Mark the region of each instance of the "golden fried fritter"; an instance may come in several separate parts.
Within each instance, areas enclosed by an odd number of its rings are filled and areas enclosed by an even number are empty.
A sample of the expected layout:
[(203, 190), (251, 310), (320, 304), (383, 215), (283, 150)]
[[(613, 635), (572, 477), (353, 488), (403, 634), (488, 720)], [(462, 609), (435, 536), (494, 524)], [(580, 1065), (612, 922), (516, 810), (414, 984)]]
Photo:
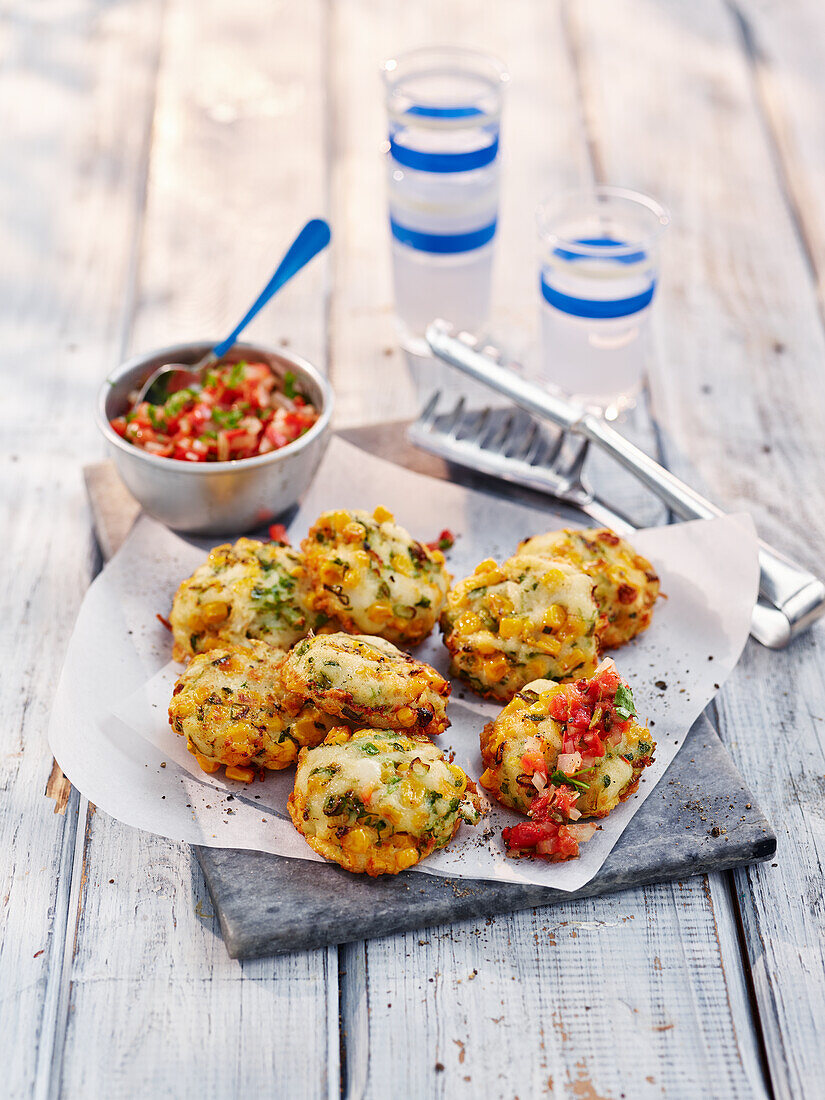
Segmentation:
[(462, 769), (448, 762), (441, 751), (427, 738), (414, 738), (394, 731), (360, 730), (355, 732), (344, 728), (332, 731), (322, 746), (301, 752), (288, 808), (294, 825), (316, 852), (350, 871), (372, 875), (395, 874), (412, 866), (438, 848), (447, 846), (463, 820), (475, 825), (481, 812), (474, 786)]
[(174, 731), (186, 737), (188, 746), (205, 772), (212, 772), (226, 764), (228, 777), (250, 781), (254, 776), (256, 768), (283, 769), (295, 763), (300, 747), (320, 744), (335, 722), (324, 716), (294, 719), (280, 704), (281, 689), (280, 670), (285, 654), (261, 642), (250, 641), (245, 647), (230, 645), (218, 646), (194, 657), (177, 681), (169, 708), (169, 721)]
[(659, 579), (649, 561), (635, 551), (629, 543), (607, 528), (581, 530), (565, 529), (536, 536), (520, 543), (518, 553), (568, 561), (585, 572), (595, 582), (594, 594), (601, 616), (597, 631), (601, 645), (608, 648), (620, 646), (650, 626), (654, 606), (659, 594)]
[(302, 543), (307, 573), (312, 587), (311, 602), (313, 609), (334, 619), (349, 633), (379, 635), (398, 644), (415, 644), (428, 635), (437, 621), (450, 581), (441, 551), (430, 549), (413, 539), (405, 529), (395, 524), (391, 513), (379, 506), (372, 515), (362, 510), (328, 512), (319, 517)]
[(480, 694), (507, 701), (528, 682), (541, 677), (562, 681), (592, 674), (599, 658), (595, 631), (599, 613), (592, 595), (593, 581), (567, 562), (555, 562), (536, 556), (518, 555), (499, 565), (491, 560), (482, 562), (471, 576), (459, 582), (449, 594), (441, 620), (445, 643), (452, 656), (452, 670)]
[(287, 649), (316, 625), (317, 616), (310, 611), (307, 600), (308, 590), (301, 556), (289, 546), (242, 538), (233, 545), (226, 544), (213, 548), (205, 563), (180, 585), (175, 596), (170, 618), (174, 637), (174, 659), (181, 660), (224, 643), (243, 644), (250, 639), (258, 639), (278, 648)]
[(526, 686), (481, 733), (482, 760), (486, 768), (480, 781), (502, 804), (525, 814), (550, 787), (566, 786), (572, 795), (570, 821), (583, 817), (604, 817), (635, 790), (642, 772), (651, 762), (655, 745), (647, 729), (637, 723), (632, 695), (626, 683), (621, 680), (612, 661), (606, 658), (593, 677), (564, 685), (541, 679)]
[(291, 711), (307, 713), (307, 705), (350, 725), (402, 730), (412, 735), (437, 735), (447, 728), (446, 705), (451, 685), (431, 667), (402, 652), (384, 638), (336, 633), (305, 638), (292, 649), (281, 671), (285, 692), (284, 703)]

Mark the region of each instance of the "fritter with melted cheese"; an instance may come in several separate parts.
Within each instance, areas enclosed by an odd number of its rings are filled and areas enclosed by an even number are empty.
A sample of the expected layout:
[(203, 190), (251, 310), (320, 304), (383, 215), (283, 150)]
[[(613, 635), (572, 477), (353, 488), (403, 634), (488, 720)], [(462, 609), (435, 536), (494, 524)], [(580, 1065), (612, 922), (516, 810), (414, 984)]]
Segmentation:
[(647, 729), (638, 723), (631, 692), (619, 676), (612, 661), (607, 658), (593, 677), (564, 685), (544, 679), (534, 681), (521, 690), (494, 721), (483, 728), (480, 747), (485, 768), (480, 783), (504, 805), (526, 814), (550, 785), (567, 787), (576, 794), (569, 817), (573, 822), (580, 817), (604, 817), (635, 790), (643, 770), (651, 763), (654, 744)]
[(507, 701), (519, 690), (537, 677), (563, 681), (592, 674), (598, 661), (596, 629), (598, 610), (592, 594), (593, 583), (585, 574), (566, 562), (552, 561), (536, 556), (518, 555), (499, 565), (491, 559), (480, 564), (472, 575), (459, 582), (450, 592), (441, 620), (445, 643), (452, 656), (452, 670), (480, 694)]
[(594, 594), (601, 616), (597, 630), (601, 644), (606, 648), (619, 647), (650, 626), (654, 606), (659, 594), (659, 579), (649, 561), (635, 551), (629, 543), (607, 528), (581, 530), (565, 529), (536, 536), (521, 543), (517, 552), (566, 561), (585, 572), (595, 582)]
[(244, 644), (251, 638), (285, 650), (316, 626), (317, 616), (310, 611), (302, 557), (289, 546), (242, 538), (233, 545), (227, 544), (214, 547), (205, 563), (178, 587), (170, 616), (174, 639), (173, 659), (181, 660), (224, 643)]
[(415, 644), (427, 636), (437, 621), (449, 586), (450, 577), (445, 568), (443, 554), (418, 542), (403, 528), (394, 523), (392, 514), (379, 506), (372, 515), (363, 510), (327, 512), (318, 518), (302, 544), (307, 572), (312, 588), (310, 600), (314, 610), (335, 620), (349, 633), (379, 635), (398, 644)]
[(446, 705), (451, 685), (431, 667), (402, 652), (384, 638), (336, 633), (305, 638), (294, 646), (281, 670), (285, 706), (296, 713), (308, 713), (314, 708), (351, 726), (364, 726), (405, 731), (413, 735), (435, 736), (447, 728)]
[(396, 874), (416, 864), (435, 849), (447, 846), (463, 820), (475, 825), (481, 813), (475, 787), (462, 770), (449, 762), (428, 738), (415, 738), (393, 731), (337, 729), (330, 734), (322, 746), (300, 752), (293, 791), (287, 806), (295, 827), (317, 853), (350, 871), (369, 875)]
[(169, 721), (174, 731), (186, 737), (188, 747), (204, 771), (211, 773), (226, 764), (228, 777), (250, 782), (258, 768), (280, 770), (295, 763), (300, 747), (318, 745), (336, 722), (322, 715), (295, 719), (280, 704), (281, 689), (280, 669), (285, 655), (261, 642), (250, 641), (245, 647), (231, 645), (219, 646), (194, 657), (177, 681), (169, 708)]

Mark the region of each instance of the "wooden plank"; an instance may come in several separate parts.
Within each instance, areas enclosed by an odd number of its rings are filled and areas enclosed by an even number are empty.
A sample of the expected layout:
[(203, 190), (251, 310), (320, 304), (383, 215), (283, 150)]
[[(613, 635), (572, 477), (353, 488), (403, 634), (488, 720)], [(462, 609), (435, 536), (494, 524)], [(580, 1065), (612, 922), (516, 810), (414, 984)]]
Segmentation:
[[(595, 1096), (691, 1095), (686, 1083), (712, 1095), (757, 1096), (764, 1092), (730, 908), (716, 902), (702, 879), (675, 888), (658, 887), (569, 905), (562, 916), (555, 908), (343, 947), (341, 977), (345, 1091), (349, 1095), (379, 1096), (390, 1078), (405, 1082), (409, 1095), (528, 1096), (545, 1094)], [(583, 109), (560, 5), (475, 3), (438, 7), (439, 38), (490, 48), (506, 59), (513, 75), (503, 133), (506, 167), (494, 334), (535, 330), (537, 305), (533, 210), (541, 194), (587, 181), (592, 176), (590, 150), (580, 131)], [(367, 408), (360, 393), (369, 377), (386, 379), (379, 399), (400, 416), (392, 400), (407, 400), (408, 382), (395, 358), (379, 359), (374, 324), (361, 323), (352, 300), (333, 313), (333, 377), (353, 415)], [(428, 37), (414, 21), (436, 9), (349, 3), (335, 7), (334, 54), (347, 59), (335, 78), (366, 68), (371, 58)], [(361, 172), (336, 179), (336, 209), (351, 201), (337, 192), (358, 183), (359, 227), (385, 209), (380, 176), (367, 177), (365, 152)], [(602, 463), (598, 468), (599, 484), (650, 524), (661, 520), (663, 513)], [(365, 112), (350, 109), (350, 85), (338, 84), (335, 96), (352, 127), (344, 151), (369, 146), (368, 134), (355, 126)], [(643, 445), (655, 450), (655, 435), (643, 407), (628, 427)], [(359, 363), (364, 371), (343, 379), (336, 373), (337, 349), (347, 349), (346, 370)], [(384, 118), (374, 100), (365, 106), (376, 143)], [(374, 280), (386, 296), (389, 277)], [(388, 249), (387, 240), (376, 237), (372, 247)], [(723, 880), (718, 891), (723, 902), (729, 897)]]
[(343, 969), (348, 973), (342, 1003), (348, 1039), (345, 1080), (355, 1096), (379, 1097), (402, 1052), (409, 1094), (480, 1097), (521, 1096), (694, 1096), (712, 1088), (710, 1095), (751, 1097), (764, 1094), (759, 1079), (749, 1079), (730, 1031), (730, 1008), (710, 897), (702, 878), (684, 882), (477, 923), (467, 923), (346, 948)]
[[(83, 891), (72, 970), (71, 1004), (61, 1085), (65, 1095), (193, 1096), (286, 1095), (301, 1081), (302, 1096), (327, 1097), (332, 1083), (337, 1096), (337, 1059), (328, 1060), (328, 1002), (334, 1011), (337, 1049), (337, 951), (323, 950), (240, 964), (228, 958), (197, 861), (189, 848), (138, 832), (95, 813), (90, 826)], [(101, 1034), (114, 1037), (108, 1051), (92, 1040)]]
[[(79, 849), (83, 872), (77, 876), (65, 985), (65, 1041), (58, 1085), (65, 1095), (228, 1096), (244, 1093), (284, 1095), (300, 1081), (302, 1096), (338, 1095), (337, 955), (322, 951), (242, 965), (228, 959), (199, 871), (189, 848), (127, 828), (102, 814), (92, 813)], [(255, 0), (226, 5), (172, 0), (166, 4), (146, 208), (128, 344), (133, 349), (223, 333), (248, 306), (301, 221), (324, 210), (324, 168), (322, 139), (322, 2), (272, 5), (265, 17)], [(317, 362), (324, 358), (324, 262), (307, 270), (255, 324), (254, 337), (275, 343), (284, 340)]]
[[(230, 332), (271, 275), (299, 228), (311, 217), (326, 216), (326, 164), (324, 154), (323, 4), (318, 0), (295, 4), (280, 0), (263, 8), (253, 0), (243, 0), (228, 7), (215, 0), (195, 6), (174, 0), (166, 8), (163, 64), (160, 71), (139, 279), (128, 346), (134, 352), (185, 340), (218, 339)], [(247, 329), (243, 338), (289, 347), (325, 370), (328, 254), (324, 254), (287, 285)]]
[(0, 579), (0, 612), (7, 627), (0, 635), (2, 726), (0, 744), (2, 807), (0, 818), (0, 987), (2, 994), (3, 1093), (12, 1097), (47, 1094), (61, 1010), (64, 947), (71, 939), (68, 922), (78, 811), (76, 796), (60, 812), (46, 792), (53, 764), (46, 740), (48, 712), (68, 637), (97, 556), (90, 538), (80, 464), (99, 447), (90, 409), (97, 386), (120, 353), (122, 315), (139, 213), (141, 180), (154, 73), (159, 5), (153, 2), (112, 4), (82, 1), (52, 4), (48, 14), (23, 3), (6, 4), (2, 24), (3, 60), (0, 69), (0, 114), (5, 156), (0, 225), (3, 260), (3, 308), (0, 318), (3, 357), (4, 424), (0, 444), (4, 486), (0, 500), (7, 566)]
[[(782, 112), (760, 119), (759, 75), (743, 51), (742, 24), (722, 3), (655, 5), (626, 0), (611, 6), (584, 4), (574, 10), (588, 48), (593, 82), (591, 114), (597, 119), (605, 166), (611, 177), (650, 188), (673, 206), (675, 218), (659, 319), (660, 366), (653, 379), (654, 400), (668, 432), (664, 445), (671, 465), (688, 476), (699, 476), (722, 503), (751, 511), (765, 536), (818, 569), (825, 524), (822, 489), (825, 459), (820, 423), (825, 384), (821, 368), (825, 347), (810, 259), (817, 254), (822, 208), (815, 167), (822, 154), (821, 132), (814, 127), (806, 79), (821, 85), (821, 14), (814, 22), (811, 8), (747, 9), (762, 28), (760, 48), (774, 52), (770, 79), (796, 113), (780, 141), (769, 138)], [(820, 1020), (825, 991), (825, 917), (820, 900), (825, 841), (821, 812), (821, 776), (825, 774), (824, 693), (821, 670), (825, 633), (820, 625), (785, 652), (775, 654), (752, 643), (718, 701), (719, 731), (779, 834), (777, 863), (735, 873), (736, 895), (774, 1094), (785, 1097), (819, 1096), (825, 1066)], [(801, 243), (798, 217), (804, 211), (808, 248)], [(796, 223), (787, 202), (789, 180), (796, 199)], [(615, 95), (616, 79), (623, 80), (620, 102)], [(790, 147), (800, 155), (786, 160)]]
[(807, 259), (813, 270), (821, 312), (825, 312), (825, 206), (821, 197), (825, 188), (825, 123), (821, 109), (823, 36), (825, 32), (825, 13), (817, 0), (797, 0), (793, 5), (735, 5), (733, 9), (749, 61), (755, 94), (762, 109), (768, 143), (774, 155), (776, 172), (787, 201)]

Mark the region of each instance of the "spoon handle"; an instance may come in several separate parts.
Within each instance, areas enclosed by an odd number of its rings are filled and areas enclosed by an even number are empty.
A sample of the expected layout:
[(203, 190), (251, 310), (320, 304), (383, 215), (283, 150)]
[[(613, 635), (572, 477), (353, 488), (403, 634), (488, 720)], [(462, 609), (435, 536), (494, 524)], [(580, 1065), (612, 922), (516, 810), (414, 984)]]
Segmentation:
[(228, 337), (213, 348), (208, 361), (215, 362), (229, 351), (242, 331), (279, 289), (330, 243), (331, 235), (330, 228), (326, 221), (319, 219), (312, 219), (306, 223), (295, 239), (267, 284), (248, 311)]

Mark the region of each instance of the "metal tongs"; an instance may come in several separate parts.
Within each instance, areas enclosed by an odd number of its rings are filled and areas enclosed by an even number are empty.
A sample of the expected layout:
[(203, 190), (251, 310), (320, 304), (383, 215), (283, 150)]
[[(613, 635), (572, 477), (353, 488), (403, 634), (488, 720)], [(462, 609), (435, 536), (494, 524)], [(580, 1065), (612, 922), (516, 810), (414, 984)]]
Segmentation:
[[(590, 442), (614, 458), (652, 492), (681, 520), (716, 518), (726, 514), (623, 437), (603, 419), (519, 376), (479, 349), (473, 336), (464, 332), (456, 335), (446, 322), (438, 320), (429, 326), (425, 337), (435, 356), (510, 400), (535, 417), (561, 428), (559, 447), (572, 435), (582, 441), (575, 453), (573, 475), (567, 478), (570, 487), (581, 485), (579, 474)], [(765, 646), (781, 649), (825, 612), (825, 583), (761, 540), (759, 544), (760, 583), (759, 596), (752, 618), (751, 634)], [(518, 464), (497, 454), (498, 463), (491, 462), (490, 451), (482, 448), (477, 435), (463, 451), (454, 424), (435, 444), (433, 403), (411, 431), (413, 441), (455, 460), (539, 488), (549, 489), (560, 497), (582, 505), (597, 503), (583, 489), (578, 493), (555, 489), (552, 472), (542, 485), (541, 465), (523, 463), (525, 474), (519, 477)], [(453, 419), (457, 422), (464, 407), (461, 402)], [(592, 515), (598, 515), (598, 508), (584, 507)]]

